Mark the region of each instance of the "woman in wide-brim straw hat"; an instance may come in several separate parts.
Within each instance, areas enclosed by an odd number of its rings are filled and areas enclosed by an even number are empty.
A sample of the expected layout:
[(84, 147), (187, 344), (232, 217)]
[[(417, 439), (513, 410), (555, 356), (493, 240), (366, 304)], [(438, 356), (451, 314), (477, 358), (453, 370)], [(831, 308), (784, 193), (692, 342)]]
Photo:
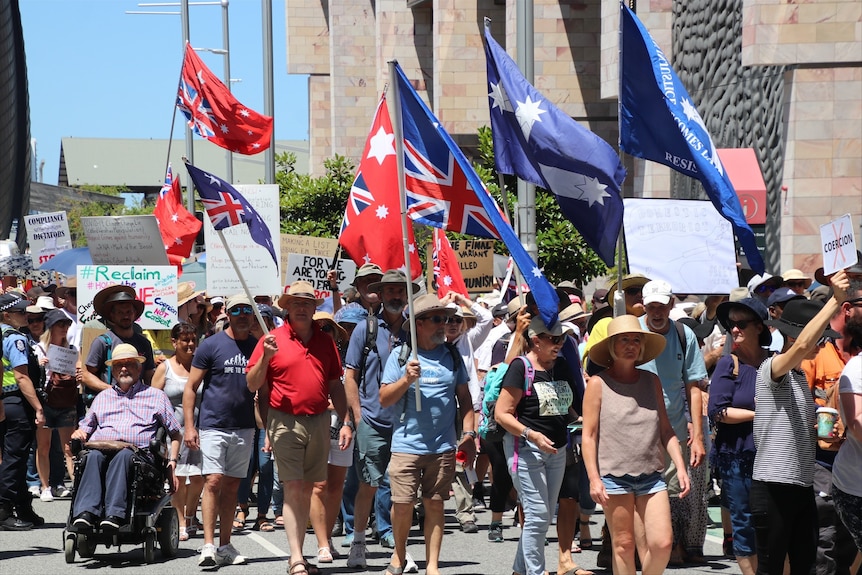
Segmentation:
[(643, 329), (635, 316), (623, 315), (610, 321), (607, 337), (593, 346), (589, 353), (591, 361), (607, 368), (589, 379), (584, 398), (583, 458), (589, 479), (591, 497), (604, 508), (613, 541), (613, 570), (616, 575), (635, 574), (635, 515), (645, 527), (644, 547), (638, 549), (644, 573), (661, 573), (668, 563), (672, 546), (669, 497), (662, 475), (666, 452), (677, 467), (682, 498), (689, 493), (690, 483), (678, 441), (666, 413), (661, 384), (657, 376), (637, 367), (659, 356), (665, 346), (665, 337)]

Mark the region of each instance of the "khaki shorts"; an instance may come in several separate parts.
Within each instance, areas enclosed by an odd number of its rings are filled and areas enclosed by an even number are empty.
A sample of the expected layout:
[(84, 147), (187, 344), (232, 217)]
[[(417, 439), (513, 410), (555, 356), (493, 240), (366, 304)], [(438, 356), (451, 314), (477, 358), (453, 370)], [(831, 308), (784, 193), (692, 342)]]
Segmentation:
[(422, 498), (444, 501), (448, 499), (455, 473), (455, 451), (450, 451), (440, 454), (419, 455), (400, 453), (392, 453), (389, 465), (389, 475), (391, 491), (391, 499), (392, 503), (413, 504), (416, 500), (421, 486)]
[[(666, 466), (663, 475), (665, 481), (667, 485), (667, 489), (669, 497), (674, 498), (678, 498), (682, 490), (679, 481), (677, 473), (677, 469), (670, 457), (666, 455)], [(690, 479), (691, 477), (691, 469), (689, 465), (690, 457), (690, 449), (688, 445), (682, 444), (680, 446), (683, 460), (686, 464)], [(702, 465), (707, 464), (707, 462), (703, 462)]]
[(326, 481), (327, 476), (327, 464), (330, 446), (330, 437), (329, 433), (330, 423), (328, 412), (310, 416), (288, 414), (274, 409), (269, 409), (267, 432), (272, 448), (272, 456), (276, 461), (280, 482), (300, 480), (314, 482)]

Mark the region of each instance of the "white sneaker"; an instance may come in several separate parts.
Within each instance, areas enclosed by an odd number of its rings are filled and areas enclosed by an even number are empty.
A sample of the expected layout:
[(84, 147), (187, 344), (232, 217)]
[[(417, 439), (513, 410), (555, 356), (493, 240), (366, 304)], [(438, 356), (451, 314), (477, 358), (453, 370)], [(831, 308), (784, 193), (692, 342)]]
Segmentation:
[(41, 496), (41, 487), (38, 485), (33, 485), (28, 488), (28, 490), (32, 497), (36, 498)]
[(216, 559), (216, 547), (212, 544), (205, 544), (202, 548), (198, 563), (199, 567), (214, 567), (218, 566)]
[(243, 556), (234, 548), (232, 544), (228, 544), (217, 548), (215, 555), (215, 559), (219, 566), (234, 565), (241, 565), (247, 563), (247, 558)]
[(60, 498), (66, 498), (71, 496), (71, 491), (64, 485), (58, 485), (53, 488), (53, 493), (55, 497)]
[(46, 487), (41, 490), (40, 498), (42, 502), (51, 502), (55, 500), (50, 487)]
[(366, 546), (364, 542), (356, 542), (354, 541), (351, 546), (347, 561), (347, 567), (367, 569), (366, 552)]
[(405, 565), (403, 571), (405, 573), (419, 573), (419, 569), (417, 564), (409, 553), (406, 553), (406, 560)]

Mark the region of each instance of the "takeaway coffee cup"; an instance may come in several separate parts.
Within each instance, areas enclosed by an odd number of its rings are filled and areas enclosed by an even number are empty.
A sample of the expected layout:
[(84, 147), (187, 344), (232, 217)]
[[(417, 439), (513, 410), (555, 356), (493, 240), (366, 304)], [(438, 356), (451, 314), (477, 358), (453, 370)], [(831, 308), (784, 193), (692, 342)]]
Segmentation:
[(834, 426), (838, 417), (838, 411), (835, 409), (827, 407), (820, 407), (816, 410), (817, 420), (817, 429), (818, 437), (822, 439), (834, 439)]

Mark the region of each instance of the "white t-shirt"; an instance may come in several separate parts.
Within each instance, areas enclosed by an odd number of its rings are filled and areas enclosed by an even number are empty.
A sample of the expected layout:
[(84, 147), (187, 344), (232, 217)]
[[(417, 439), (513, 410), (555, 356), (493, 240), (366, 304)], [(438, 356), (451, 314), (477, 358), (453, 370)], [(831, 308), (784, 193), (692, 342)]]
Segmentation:
[[(841, 491), (857, 497), (862, 497), (862, 444), (848, 433), (845, 441), (840, 448), (833, 465), (833, 484)], [(839, 382), (839, 390), (841, 395), (850, 394), (862, 394), (862, 353), (848, 360), (843, 370)], [(841, 418), (845, 425), (848, 420), (842, 408), (839, 404)]]

